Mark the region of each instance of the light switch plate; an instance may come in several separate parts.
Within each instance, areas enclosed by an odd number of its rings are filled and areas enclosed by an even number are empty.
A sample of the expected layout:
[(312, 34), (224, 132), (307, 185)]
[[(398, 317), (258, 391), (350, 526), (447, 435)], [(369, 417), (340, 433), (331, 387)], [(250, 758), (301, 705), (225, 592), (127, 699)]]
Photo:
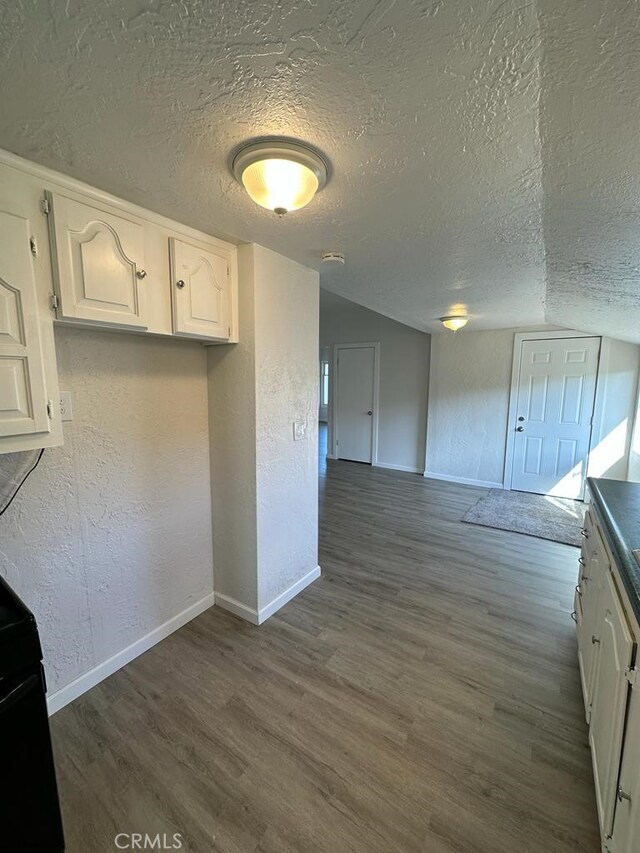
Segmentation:
[(293, 425), (294, 429), (294, 441), (302, 440), (306, 438), (307, 428), (306, 421), (302, 420), (296, 420)]
[(60, 404), (61, 420), (64, 422), (68, 422), (73, 420), (72, 395), (70, 391), (60, 391)]

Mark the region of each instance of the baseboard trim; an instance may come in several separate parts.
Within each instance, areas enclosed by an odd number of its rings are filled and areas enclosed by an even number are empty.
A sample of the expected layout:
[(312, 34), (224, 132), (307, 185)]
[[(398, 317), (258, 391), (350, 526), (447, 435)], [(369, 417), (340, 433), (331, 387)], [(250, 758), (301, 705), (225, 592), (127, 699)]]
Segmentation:
[(373, 463), (372, 467), (380, 468), (384, 469), (395, 470), (404, 472), (418, 474), (423, 474), (423, 469), (415, 467), (394, 464), (381, 462), (378, 461)]
[(486, 481), (441, 474), (432, 472), (425, 470), (423, 474), (424, 478), (431, 479), (484, 488), (497, 489), (503, 489), (503, 483), (500, 482)]
[(142, 654), (211, 607), (214, 603), (214, 594), (210, 593), (127, 647), (78, 677), (69, 684), (53, 693), (47, 697), (48, 714), (52, 715)]
[(258, 614), (258, 624), (262, 624), (266, 620), (313, 582), (321, 576), (321, 567), (318, 565), (313, 569), (293, 584), (264, 607), (259, 609)]
[(222, 593), (215, 591), (215, 605), (255, 625), (259, 625), (258, 618), (258, 613), (256, 609), (251, 608), (235, 599)]
[(326, 455), (326, 459), (331, 460), (337, 460), (338, 458), (336, 455), (327, 453)]

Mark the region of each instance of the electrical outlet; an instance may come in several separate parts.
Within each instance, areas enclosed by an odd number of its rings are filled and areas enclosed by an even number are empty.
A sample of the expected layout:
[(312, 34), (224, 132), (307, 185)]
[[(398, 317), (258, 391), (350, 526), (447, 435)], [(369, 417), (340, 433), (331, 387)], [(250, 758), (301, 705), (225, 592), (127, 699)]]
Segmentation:
[(60, 391), (60, 406), (61, 420), (64, 422), (73, 421), (72, 397), (71, 392), (65, 391)]
[(300, 420), (296, 420), (293, 425), (294, 429), (294, 441), (302, 440), (306, 438), (307, 426), (306, 421)]

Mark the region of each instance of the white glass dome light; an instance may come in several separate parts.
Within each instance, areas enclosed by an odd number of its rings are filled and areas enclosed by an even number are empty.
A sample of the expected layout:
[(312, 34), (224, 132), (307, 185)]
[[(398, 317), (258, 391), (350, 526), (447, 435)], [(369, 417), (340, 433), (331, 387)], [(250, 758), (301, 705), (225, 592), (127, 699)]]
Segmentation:
[(311, 201), (317, 192), (323, 188), (327, 179), (327, 164), (319, 152), (304, 144), (284, 139), (268, 139), (249, 143), (238, 150), (234, 157), (232, 167), (235, 178), (242, 184), (253, 201), (280, 216), (303, 207)]

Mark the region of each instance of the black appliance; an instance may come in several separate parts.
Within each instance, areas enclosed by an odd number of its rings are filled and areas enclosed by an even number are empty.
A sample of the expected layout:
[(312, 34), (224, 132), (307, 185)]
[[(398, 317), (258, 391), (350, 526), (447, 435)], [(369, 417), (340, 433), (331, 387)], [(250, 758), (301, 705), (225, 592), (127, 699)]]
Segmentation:
[(53, 759), (45, 695), (46, 691), (40, 641), (34, 616), (4, 580), (0, 577), (0, 772), (2, 776), (2, 794), (0, 798), (0, 849), (28, 853), (61, 853), (65, 848)]

